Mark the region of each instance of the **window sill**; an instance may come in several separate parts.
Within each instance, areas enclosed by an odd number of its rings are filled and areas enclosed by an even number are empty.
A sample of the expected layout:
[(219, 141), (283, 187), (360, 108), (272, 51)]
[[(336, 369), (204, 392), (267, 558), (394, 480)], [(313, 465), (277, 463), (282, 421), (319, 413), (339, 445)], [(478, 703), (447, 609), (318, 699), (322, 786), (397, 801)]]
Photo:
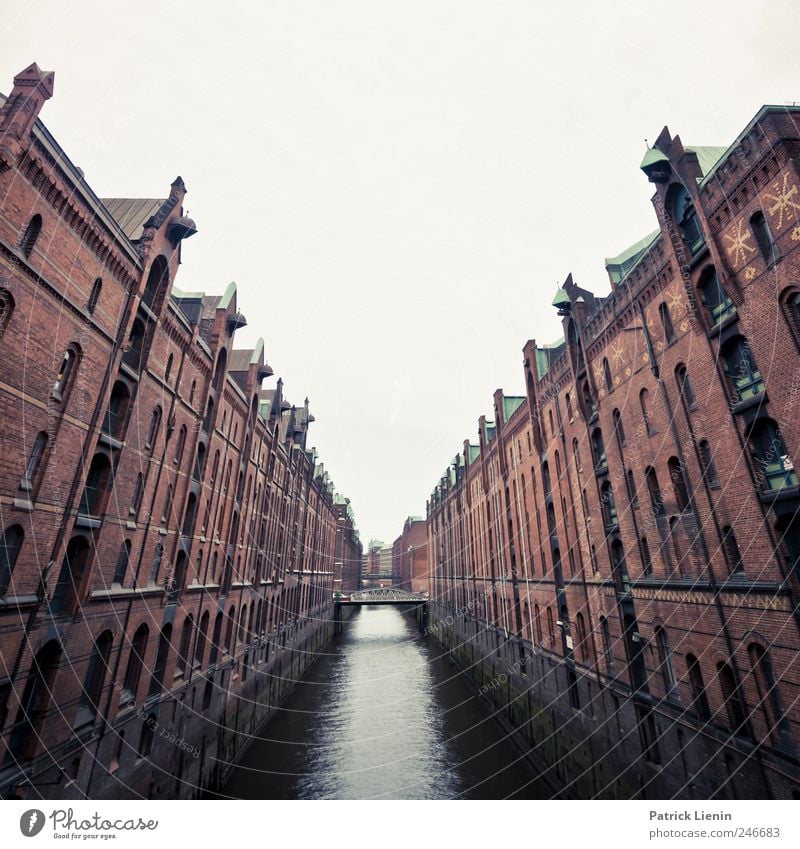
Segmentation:
[(102, 524), (102, 520), (98, 517), (91, 515), (79, 513), (75, 523), (77, 527), (96, 529), (100, 528)]
[(734, 402), (731, 408), (731, 412), (737, 415), (739, 415), (749, 410), (754, 407), (760, 406), (768, 403), (769, 399), (765, 389), (763, 391), (744, 400)]
[(800, 486), (797, 485), (789, 487), (785, 487), (773, 490), (766, 490), (759, 492), (759, 500), (763, 503), (770, 504), (774, 502), (792, 500), (800, 498)]
[(738, 322), (739, 317), (737, 312), (734, 311), (734, 313), (716, 324), (712, 328), (708, 330), (707, 335), (710, 339), (720, 335), (725, 330)]

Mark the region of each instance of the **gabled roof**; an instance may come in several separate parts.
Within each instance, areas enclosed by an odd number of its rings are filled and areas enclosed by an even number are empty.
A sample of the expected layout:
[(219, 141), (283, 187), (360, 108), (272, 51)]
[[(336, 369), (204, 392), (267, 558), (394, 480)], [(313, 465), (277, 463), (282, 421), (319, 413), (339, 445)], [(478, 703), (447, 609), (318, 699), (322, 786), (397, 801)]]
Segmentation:
[(508, 421), (516, 410), (524, 403), (526, 397), (520, 396), (503, 396), (503, 416), (505, 421)]
[(133, 242), (138, 241), (141, 237), (145, 223), (160, 210), (166, 199), (111, 198), (104, 198), (100, 200), (108, 211), (120, 226), (127, 237)]
[(563, 348), (565, 340), (562, 336), (560, 339), (553, 343), (541, 346), (537, 346), (535, 353), (536, 355), (537, 371), (540, 379), (549, 371), (551, 360), (560, 353)]

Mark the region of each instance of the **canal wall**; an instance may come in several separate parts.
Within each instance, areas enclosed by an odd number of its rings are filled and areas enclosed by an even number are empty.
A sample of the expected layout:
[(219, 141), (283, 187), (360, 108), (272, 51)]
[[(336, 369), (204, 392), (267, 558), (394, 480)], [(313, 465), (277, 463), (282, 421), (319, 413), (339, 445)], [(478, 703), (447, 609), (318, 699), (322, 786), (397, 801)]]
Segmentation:
[(731, 739), (709, 725), (699, 725), (679, 709), (642, 698), (626, 688), (600, 681), (559, 656), (525, 640), (507, 639), (503, 633), (455, 609), (431, 602), (421, 629), (441, 645), (451, 662), (465, 673), (532, 766), (553, 789), (553, 797), (573, 799), (607, 798), (626, 799), (792, 798), (797, 779), (787, 774), (786, 765), (771, 760), (749, 743)]

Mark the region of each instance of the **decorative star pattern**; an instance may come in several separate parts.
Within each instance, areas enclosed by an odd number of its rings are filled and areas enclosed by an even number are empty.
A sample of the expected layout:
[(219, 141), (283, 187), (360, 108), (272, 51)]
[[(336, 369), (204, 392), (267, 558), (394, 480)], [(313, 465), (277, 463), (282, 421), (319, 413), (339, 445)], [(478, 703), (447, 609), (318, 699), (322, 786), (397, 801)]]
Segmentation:
[(800, 226), (795, 226), (792, 231), (791, 236), (792, 241), (800, 241)]
[(685, 332), (689, 330), (689, 323), (686, 319), (680, 324), (680, 328), (682, 332)]
[(611, 348), (612, 356), (612, 361), (615, 367), (619, 366), (624, 360), (624, 353), (623, 346), (621, 341), (617, 341), (614, 345), (613, 343)]
[(751, 238), (751, 232), (745, 225), (744, 218), (740, 218), (736, 225), (735, 232), (731, 234), (725, 234), (724, 237), (728, 242), (727, 250), (734, 264), (738, 266), (741, 262), (747, 259), (747, 255), (755, 253), (755, 248), (749, 242)]
[(755, 267), (751, 266), (747, 268), (744, 276), (746, 280), (751, 281), (756, 275), (756, 271)]
[(676, 316), (679, 312), (683, 312), (685, 309), (680, 290), (676, 287), (675, 291), (669, 291), (667, 292), (669, 299), (668, 307), (671, 315)]
[(777, 217), (777, 230), (782, 229), (784, 222), (784, 216), (788, 217), (794, 213), (800, 212), (800, 206), (794, 198), (797, 196), (798, 192), (797, 186), (789, 184), (789, 175), (784, 173), (782, 182), (779, 180), (774, 183), (775, 193), (765, 193), (765, 197), (771, 201), (772, 205), (768, 206), (768, 211), (773, 218)]
[(593, 362), (593, 370), (596, 383), (599, 385), (603, 378), (603, 370), (601, 362)]

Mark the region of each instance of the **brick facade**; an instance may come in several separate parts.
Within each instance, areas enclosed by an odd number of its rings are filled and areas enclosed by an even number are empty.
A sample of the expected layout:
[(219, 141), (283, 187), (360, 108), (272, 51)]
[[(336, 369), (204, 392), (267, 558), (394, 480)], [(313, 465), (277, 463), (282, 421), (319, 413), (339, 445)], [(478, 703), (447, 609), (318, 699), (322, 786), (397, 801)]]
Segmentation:
[(396, 576), (396, 585), (415, 593), (428, 592), (429, 577), (427, 527), (426, 520), (418, 517), (408, 517), (405, 521), (402, 534), (396, 539), (393, 545), (393, 571)]
[[(800, 333), (800, 109), (764, 106), (729, 149), (685, 147), (665, 129), (641, 165), (654, 187), (658, 230), (607, 264), (612, 292), (601, 298), (568, 278), (553, 302), (563, 319), (564, 338), (552, 346), (524, 345), (525, 395), (514, 397), (495, 392), (493, 420), (480, 418), (478, 444), (465, 443), (436, 487), (428, 506), (433, 613), (441, 638), (501, 705), (554, 787), (565, 796), (730, 797), (797, 797), (800, 792), (800, 680), (797, 673), (800, 542), (800, 491), (794, 466), (800, 457), (798, 386)], [(486, 681), (507, 670), (509, 687), (493, 688)]]
[(271, 373), (261, 342), (248, 351), (234, 348), (236, 330), (246, 324), (233, 283), (221, 296), (182, 292), (174, 286), (184, 242), (197, 228), (182, 212), (186, 187), (178, 177), (165, 200), (99, 199), (36, 116), (53, 91), (53, 76), (32, 65), (17, 77), (0, 111), (0, 513), (4, 533), (0, 553), (0, 794), (6, 797), (190, 797), (224, 777), (219, 764), (231, 761), (330, 635), (337, 521), (332, 484), (306, 443), (311, 413), (286, 401), (280, 379), (271, 391), (261, 387)]

